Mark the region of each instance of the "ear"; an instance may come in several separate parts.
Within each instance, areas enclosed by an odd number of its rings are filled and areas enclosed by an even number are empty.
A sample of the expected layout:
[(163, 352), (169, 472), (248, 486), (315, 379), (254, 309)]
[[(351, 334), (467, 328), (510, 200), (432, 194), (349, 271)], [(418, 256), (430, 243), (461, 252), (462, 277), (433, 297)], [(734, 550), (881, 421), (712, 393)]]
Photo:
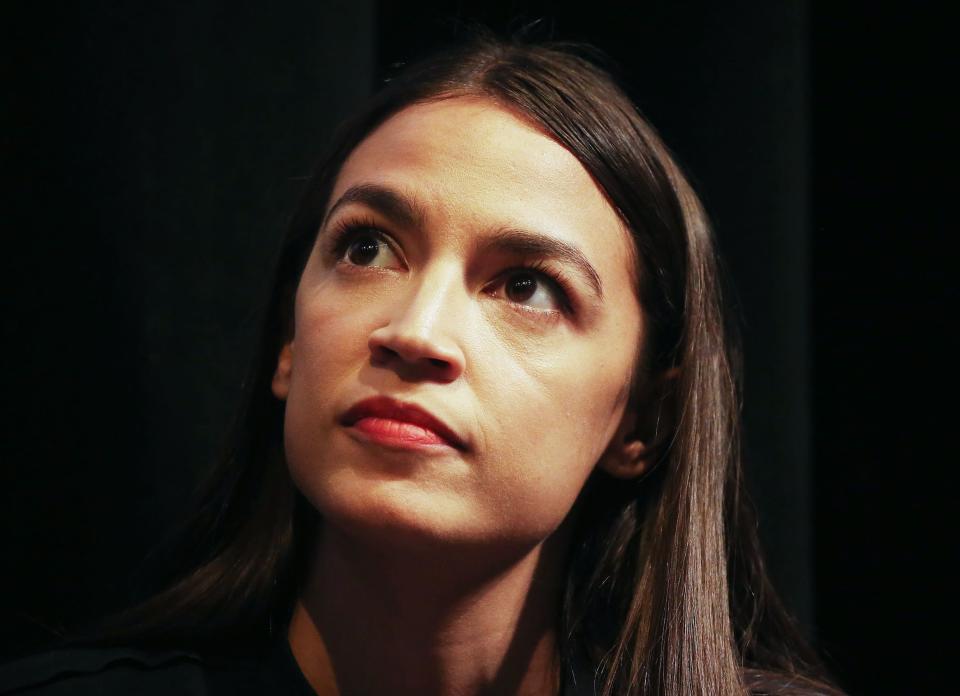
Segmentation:
[(679, 374), (679, 368), (671, 368), (654, 380), (641, 396), (634, 395), (630, 398), (615, 434), (598, 463), (599, 468), (617, 479), (634, 479), (649, 471), (662, 451), (664, 433), (672, 433), (672, 426), (665, 417), (669, 410), (664, 402)]
[(622, 479), (633, 479), (646, 472), (651, 464), (650, 457), (650, 451), (645, 441), (641, 437), (639, 431), (639, 419), (635, 407), (629, 405), (623, 416), (615, 434), (598, 462), (599, 468), (615, 478)]
[(292, 372), (293, 340), (283, 345), (279, 355), (276, 369), (272, 379), (271, 388), (274, 395), (280, 400), (285, 400), (289, 393), (291, 376)]

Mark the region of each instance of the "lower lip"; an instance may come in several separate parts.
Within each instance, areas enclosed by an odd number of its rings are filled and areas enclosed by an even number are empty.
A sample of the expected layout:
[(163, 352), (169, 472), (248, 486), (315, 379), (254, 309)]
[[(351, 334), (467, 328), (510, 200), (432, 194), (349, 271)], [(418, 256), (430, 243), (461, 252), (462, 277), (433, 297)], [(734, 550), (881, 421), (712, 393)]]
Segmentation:
[(353, 429), (364, 435), (366, 439), (382, 445), (404, 449), (414, 449), (433, 448), (437, 446), (452, 447), (451, 443), (432, 431), (412, 423), (377, 417), (367, 417), (359, 420), (352, 425)]

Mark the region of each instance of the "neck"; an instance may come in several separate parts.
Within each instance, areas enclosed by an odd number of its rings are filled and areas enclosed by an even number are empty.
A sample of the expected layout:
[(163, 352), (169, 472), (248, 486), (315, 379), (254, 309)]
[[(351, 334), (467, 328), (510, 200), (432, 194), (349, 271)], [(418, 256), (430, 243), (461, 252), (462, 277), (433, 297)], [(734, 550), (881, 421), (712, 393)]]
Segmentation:
[(309, 683), (320, 696), (338, 693), (351, 696), (388, 693), (444, 696), (458, 694), (556, 694), (559, 690), (556, 630), (562, 557), (552, 550), (564, 544), (545, 543), (505, 559), (477, 561), (477, 554), (449, 548), (439, 557), (435, 548), (425, 557), (370, 547), (327, 526), (319, 536), (314, 561), (292, 617), (289, 633), (291, 650)]

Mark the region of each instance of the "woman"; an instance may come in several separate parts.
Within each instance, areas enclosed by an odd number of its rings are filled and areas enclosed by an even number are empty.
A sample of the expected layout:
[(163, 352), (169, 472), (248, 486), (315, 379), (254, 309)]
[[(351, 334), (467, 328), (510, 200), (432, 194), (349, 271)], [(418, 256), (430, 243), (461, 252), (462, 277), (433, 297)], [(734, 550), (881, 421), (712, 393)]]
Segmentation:
[[(816, 663), (769, 587), (741, 491), (737, 359), (724, 315), (713, 243), (701, 205), (661, 141), (607, 74), (564, 46), (521, 46), (483, 39), (409, 67), (342, 129), (312, 181), (286, 238), (234, 445), (210, 483), (185, 538), (192, 545), (172, 586), (126, 616), (115, 641), (193, 648), (204, 654), (251, 653), (265, 640), (316, 693), (667, 694), (824, 693), (832, 689), (816, 679)], [(111, 673), (133, 660), (142, 673), (171, 667), (153, 653), (100, 658), (87, 673)], [(240, 668), (176, 662), (176, 668), (234, 677)], [(284, 672), (271, 657), (257, 674)]]

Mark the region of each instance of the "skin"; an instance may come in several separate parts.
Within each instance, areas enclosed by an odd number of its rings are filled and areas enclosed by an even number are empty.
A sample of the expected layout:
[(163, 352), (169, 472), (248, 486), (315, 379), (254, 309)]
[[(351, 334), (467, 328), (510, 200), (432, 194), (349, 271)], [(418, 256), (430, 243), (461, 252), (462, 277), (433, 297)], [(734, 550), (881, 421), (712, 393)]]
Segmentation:
[[(632, 244), (620, 219), (575, 157), (532, 125), (489, 100), (458, 97), (408, 107), (384, 123), (356, 148), (338, 174), (325, 221), (296, 293), (294, 338), (280, 353), (272, 390), (286, 402), (285, 449), (292, 478), (323, 518), (312, 567), (290, 627), (291, 648), (306, 677), (319, 693), (383, 694), (551, 693), (557, 689), (555, 623), (566, 539), (577, 497), (596, 466), (623, 479), (639, 475), (646, 465), (644, 443), (634, 434), (640, 414), (628, 406), (628, 387), (645, 327), (635, 288)], [(381, 394), (421, 405), (461, 435), (465, 448), (398, 449), (362, 439), (338, 422), (344, 411), (363, 398)], [(483, 246), (483, 240), (506, 228), (547, 236), (578, 248), (602, 282), (602, 299), (569, 262)], [(338, 203), (345, 193), (377, 186), (409, 201), (413, 220), (369, 198)], [(570, 312), (546, 279), (516, 268), (533, 259), (562, 272), (569, 282)], [(359, 253), (358, 239), (338, 258), (329, 242), (344, 225), (375, 227), (383, 236), (379, 250), (371, 229), (360, 235), (368, 254)]]

